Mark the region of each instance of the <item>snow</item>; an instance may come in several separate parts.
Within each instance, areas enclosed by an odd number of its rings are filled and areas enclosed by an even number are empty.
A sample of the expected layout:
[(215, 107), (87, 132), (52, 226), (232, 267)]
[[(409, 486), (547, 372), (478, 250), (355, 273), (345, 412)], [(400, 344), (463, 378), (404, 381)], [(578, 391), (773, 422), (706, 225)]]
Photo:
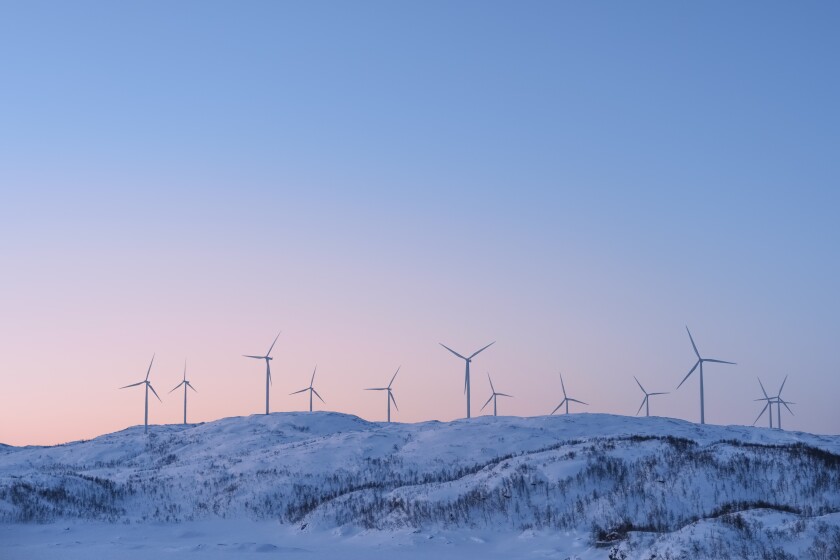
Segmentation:
[(840, 551), (840, 437), (737, 426), (704, 426), (667, 418), (637, 418), (598, 414), (577, 414), (535, 418), (483, 417), (446, 423), (393, 424), (371, 423), (350, 415), (317, 411), (228, 418), (204, 424), (152, 426), (146, 436), (141, 425), (90, 440), (49, 447), (0, 447), (0, 558), (108, 557), (144, 558), (192, 552), (203, 558), (275, 554), (285, 558), (316, 557), (509, 557), (607, 558), (610, 553), (634, 558), (746, 556), (799, 557), (819, 548)]
[(37, 560), (41, 559), (86, 560), (93, 558), (116, 558), (127, 560), (179, 558), (187, 552), (190, 558), (205, 560), (240, 558), (327, 559), (425, 559), (431, 557), (442, 560), (469, 558), (569, 558), (571, 554), (580, 559), (600, 558), (604, 555), (586, 542), (586, 535), (563, 534), (499, 535), (488, 533), (467, 536), (458, 532), (417, 533), (410, 531), (366, 531), (347, 534), (336, 531), (303, 532), (270, 522), (227, 520), (167, 524), (163, 523), (149, 524), (116, 525), (99, 523), (67, 523), (43, 525), (0, 525), (0, 556), (6, 560)]

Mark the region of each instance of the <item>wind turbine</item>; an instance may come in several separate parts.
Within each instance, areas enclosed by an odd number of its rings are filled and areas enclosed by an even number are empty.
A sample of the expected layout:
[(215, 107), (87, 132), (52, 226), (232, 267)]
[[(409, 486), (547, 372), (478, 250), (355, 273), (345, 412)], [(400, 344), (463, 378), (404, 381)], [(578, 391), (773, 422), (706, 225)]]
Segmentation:
[(649, 396), (669, 394), (668, 392), (656, 392), (648, 393), (641, 384), (638, 379), (634, 375), (634, 378), (645, 396), (637, 412), (637, 416), (644, 405), (646, 412), (646, 417), (649, 417)]
[(391, 422), (391, 402), (393, 401), (394, 406), (398, 411), (398, 408), (392, 392), (391, 386), (399, 371), (401, 366), (397, 368), (397, 369), (387, 387), (381, 388), (369, 388), (365, 390), (372, 391), (387, 391), (387, 396), (386, 400), (387, 404), (387, 422)]
[(306, 391), (310, 391), (309, 398), (309, 412), (313, 412), (313, 394), (316, 396), (325, 404), (325, 402), (322, 398), (313, 387), (315, 374), (317, 367), (317, 365), (313, 371), (310, 386), (308, 387), (289, 394), (291, 395), (298, 394)]
[(161, 403), (162, 401), (148, 380), (150, 373), (150, 371), (155, 357), (154, 354), (151, 361), (144, 381), (128, 385), (120, 388), (121, 389), (132, 387), (140, 385), (145, 385), (145, 400), (144, 433), (148, 433), (148, 394), (150, 389)]
[(762, 383), (758, 377), (759, 384), (764, 395), (764, 398), (755, 399), (755, 401), (766, 401), (765, 405), (753, 423), (754, 426), (764, 413), (765, 411), (769, 411), (768, 415), (769, 419), (769, 426), (771, 430), (773, 427), (773, 421), (772, 406), (775, 402), (774, 398), (769, 397)]
[(700, 402), (701, 424), (705, 424), (704, 407), (704, 389), (703, 366), (704, 362), (720, 363), (725, 364), (736, 365), (735, 363), (716, 359), (703, 358), (701, 357), (691, 334), (687, 326), (686, 329), (690, 338), (693, 348), (698, 360), (678, 386), (677, 389), (684, 383), (699, 366), (700, 376)]
[(445, 345), (441, 343), (439, 344), (442, 346), (453, 354), (462, 359), (465, 360), (466, 367), (465, 372), (465, 387), (467, 418), (471, 418), (470, 409), (470, 364), (472, 359), (481, 352), (496, 342), (494, 341), (470, 355), (469, 357), (465, 357)]
[(187, 423), (187, 388), (189, 388), (196, 392), (197, 392), (188, 380), (186, 380), (186, 360), (185, 358), (184, 372), (184, 376), (182, 382), (175, 386), (169, 393), (171, 393), (183, 385), (184, 387), (184, 418), (183, 422), (185, 426)]
[[(784, 405), (787, 410), (793, 415), (792, 411), (788, 405), (791, 404), (797, 404), (792, 402), (783, 400), (781, 397), (781, 394), (787, 379), (787, 375), (783, 381), (783, 382), (775, 399), (775, 403), (777, 406), (777, 425), (778, 429), (782, 430), (781, 421), (781, 406)], [(772, 416), (772, 409), (771, 414)]]
[(488, 379), (490, 383), (491, 389), (491, 396), (481, 409), (482, 411), (492, 400), (494, 405), (493, 409), (493, 413), (494, 417), (497, 416), (497, 397), (499, 396), (508, 397), (512, 398), (512, 395), (501, 393), (496, 392), (492, 383), (492, 380), (488, 371)]
[(569, 402), (576, 402), (585, 405), (589, 404), (576, 399), (570, 398), (567, 396), (562, 376), (562, 373), (560, 373), (561, 386), (563, 391), (564, 399), (558, 405), (551, 413), (552, 415), (565, 404), (565, 414), (569, 414)]
[(281, 332), (278, 333), (269, 349), (264, 356), (248, 355), (242, 355), (245, 357), (256, 359), (263, 359), (266, 363), (266, 409), (265, 414), (269, 415), (269, 386), (272, 382), (270, 368), (270, 362), (273, 358), (269, 356)]

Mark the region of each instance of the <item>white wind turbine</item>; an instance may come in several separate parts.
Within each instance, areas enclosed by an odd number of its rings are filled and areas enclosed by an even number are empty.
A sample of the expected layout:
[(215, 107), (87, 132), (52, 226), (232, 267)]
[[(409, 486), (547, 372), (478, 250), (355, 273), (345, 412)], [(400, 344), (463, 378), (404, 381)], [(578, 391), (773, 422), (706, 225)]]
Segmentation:
[(646, 417), (649, 417), (649, 396), (669, 394), (668, 392), (656, 392), (648, 393), (641, 384), (638, 379), (634, 375), (634, 380), (635, 380), (645, 396), (636, 414), (638, 415), (642, 408), (645, 407), (646, 411)]
[(309, 412), (313, 412), (313, 394), (316, 396), (325, 404), (325, 402), (322, 398), (313, 387), (315, 374), (317, 367), (317, 365), (313, 371), (311, 381), (309, 387), (290, 393), (290, 395), (298, 394), (306, 391), (310, 391), (309, 398)]
[[(782, 404), (793, 416), (792, 410), (787, 406), (790, 404), (797, 404), (792, 402), (783, 400), (781, 397), (781, 394), (787, 379), (787, 375), (783, 381), (783, 382), (775, 399), (775, 403), (777, 406), (777, 425), (778, 429), (782, 430), (781, 421), (781, 408)], [(772, 415), (772, 409), (771, 412)]]
[(569, 402), (574, 402), (585, 405), (588, 405), (588, 403), (575, 399), (568, 397), (565, 388), (562, 376), (562, 373), (560, 373), (561, 386), (563, 391), (564, 399), (560, 403), (551, 413), (552, 415), (565, 404), (565, 414), (569, 414)]
[(189, 388), (196, 392), (197, 392), (191, 384), (190, 381), (186, 380), (186, 360), (185, 358), (184, 373), (183, 380), (168, 393), (171, 393), (183, 385), (184, 389), (184, 417), (183, 422), (185, 426), (187, 423), (187, 388)]
[(395, 409), (399, 410), (398, 409), (397, 404), (394, 398), (391, 386), (399, 371), (401, 366), (396, 369), (396, 371), (389, 383), (387, 387), (381, 388), (369, 388), (364, 390), (373, 391), (387, 391), (387, 396), (386, 400), (387, 404), (387, 422), (391, 423), (391, 402), (393, 402)]
[(161, 403), (162, 401), (152, 386), (148, 379), (150, 374), (150, 371), (155, 357), (154, 354), (151, 361), (144, 381), (128, 385), (120, 388), (121, 389), (132, 387), (140, 385), (145, 385), (145, 402), (144, 429), (144, 433), (148, 433), (148, 401), (149, 399), (148, 394), (150, 389)]
[(755, 399), (755, 401), (766, 401), (766, 402), (760, 413), (757, 417), (753, 423), (754, 426), (764, 413), (764, 412), (768, 410), (769, 426), (771, 430), (773, 427), (773, 415), (772, 406), (775, 402), (775, 398), (769, 397), (762, 383), (758, 377), (759, 384), (764, 395), (764, 398)]
[(492, 400), (494, 405), (493, 410), (493, 415), (497, 417), (497, 397), (500, 396), (512, 398), (512, 395), (496, 392), (492, 383), (492, 380), (488, 372), (488, 379), (490, 383), (491, 389), (491, 396), (481, 409), (483, 411), (484, 409)]
[(270, 354), (280, 334), (279, 331), (268, 351), (264, 356), (248, 355), (242, 355), (245, 357), (265, 360), (266, 364), (266, 407), (265, 414), (269, 415), (269, 387), (272, 382), (270, 368), (270, 361), (273, 359)]
[(686, 329), (690, 338), (691, 343), (698, 360), (678, 386), (677, 389), (684, 383), (699, 366), (700, 380), (700, 402), (701, 424), (705, 424), (704, 407), (704, 389), (703, 364), (706, 362), (736, 365), (735, 363), (716, 359), (710, 359), (701, 357), (691, 334), (687, 326)]
[(445, 345), (441, 343), (439, 344), (442, 346), (453, 354), (464, 360), (466, 365), (465, 374), (465, 386), (464, 390), (466, 395), (466, 402), (467, 418), (471, 418), (470, 409), (470, 364), (472, 359), (481, 352), (495, 343), (494, 341), (470, 355), (469, 357), (465, 357)]

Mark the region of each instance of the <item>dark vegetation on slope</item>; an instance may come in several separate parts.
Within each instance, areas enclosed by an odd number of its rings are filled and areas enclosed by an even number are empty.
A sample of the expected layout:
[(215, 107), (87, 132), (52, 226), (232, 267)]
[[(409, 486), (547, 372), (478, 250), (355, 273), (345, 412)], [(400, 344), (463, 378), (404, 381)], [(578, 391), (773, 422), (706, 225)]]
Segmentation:
[(805, 445), (764, 445), (728, 440), (705, 446), (673, 436), (634, 436), (563, 442), (522, 453), (502, 455), (474, 464), (405, 463), (396, 444), (392, 453), (340, 467), (322, 476), (291, 470), (279, 453), (276, 468), (242, 469), (243, 457), (218, 457), (182, 472), (184, 459), (174, 453), (179, 438), (151, 439), (145, 452), (152, 455), (151, 467), (132, 470), (127, 477), (116, 476), (124, 466), (118, 462), (90, 465), (57, 465), (0, 480), (0, 520), (7, 522), (43, 522), (63, 518), (176, 521), (210, 517), (244, 516), (261, 519), (272, 518), (287, 523), (313, 522), (328, 525), (352, 525), (369, 528), (441, 526), (446, 527), (554, 528), (561, 529), (588, 527), (596, 540), (620, 539), (630, 531), (670, 532), (700, 519), (725, 516), (754, 508), (773, 509), (809, 517), (840, 510), (840, 456)]

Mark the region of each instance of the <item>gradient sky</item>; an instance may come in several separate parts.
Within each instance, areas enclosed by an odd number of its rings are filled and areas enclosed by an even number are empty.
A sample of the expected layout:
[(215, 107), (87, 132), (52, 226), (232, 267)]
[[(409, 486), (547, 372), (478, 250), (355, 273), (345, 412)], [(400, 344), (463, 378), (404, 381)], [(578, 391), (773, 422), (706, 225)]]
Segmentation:
[(633, 374), (651, 390), (673, 392), (652, 402), (652, 413), (697, 421), (700, 415), (697, 378), (672, 391), (695, 361), (684, 325), (690, 326), (702, 353), (739, 364), (707, 367), (707, 422), (750, 425), (760, 409), (758, 375), (772, 391), (790, 374), (785, 391), (796, 415), (782, 418), (786, 428), (836, 434), (840, 429), (840, 263), (840, 123), (838, 70), (840, 8), (836, 2), (523, 2), (142, 2), (21, 2), (0, 3), (0, 443), (45, 444), (90, 437), (142, 423), (143, 389), (116, 389), (143, 378), (150, 357), (158, 353), (151, 379), (165, 402), (149, 404), (152, 423), (180, 422), (181, 395), (164, 395), (179, 382), (184, 358), (198, 394), (191, 395), (191, 419), (201, 421), (260, 412), (264, 405), (264, 367), (240, 354), (265, 352), (277, 331), (272, 410), (303, 410), (308, 400), (288, 393), (306, 386), (314, 364), (327, 409), (384, 419), (384, 396), (360, 388), (383, 385), (402, 364), (395, 386), (399, 422), (463, 417), (463, 364), (437, 345), (440, 341), (465, 354), (497, 339), (473, 364), (473, 411), (490, 394), (485, 372), (492, 372), (497, 389), (516, 396), (499, 403), (501, 414), (544, 415), (560, 402), (560, 370), (571, 395), (592, 404), (585, 411), (634, 414), (642, 399)]

